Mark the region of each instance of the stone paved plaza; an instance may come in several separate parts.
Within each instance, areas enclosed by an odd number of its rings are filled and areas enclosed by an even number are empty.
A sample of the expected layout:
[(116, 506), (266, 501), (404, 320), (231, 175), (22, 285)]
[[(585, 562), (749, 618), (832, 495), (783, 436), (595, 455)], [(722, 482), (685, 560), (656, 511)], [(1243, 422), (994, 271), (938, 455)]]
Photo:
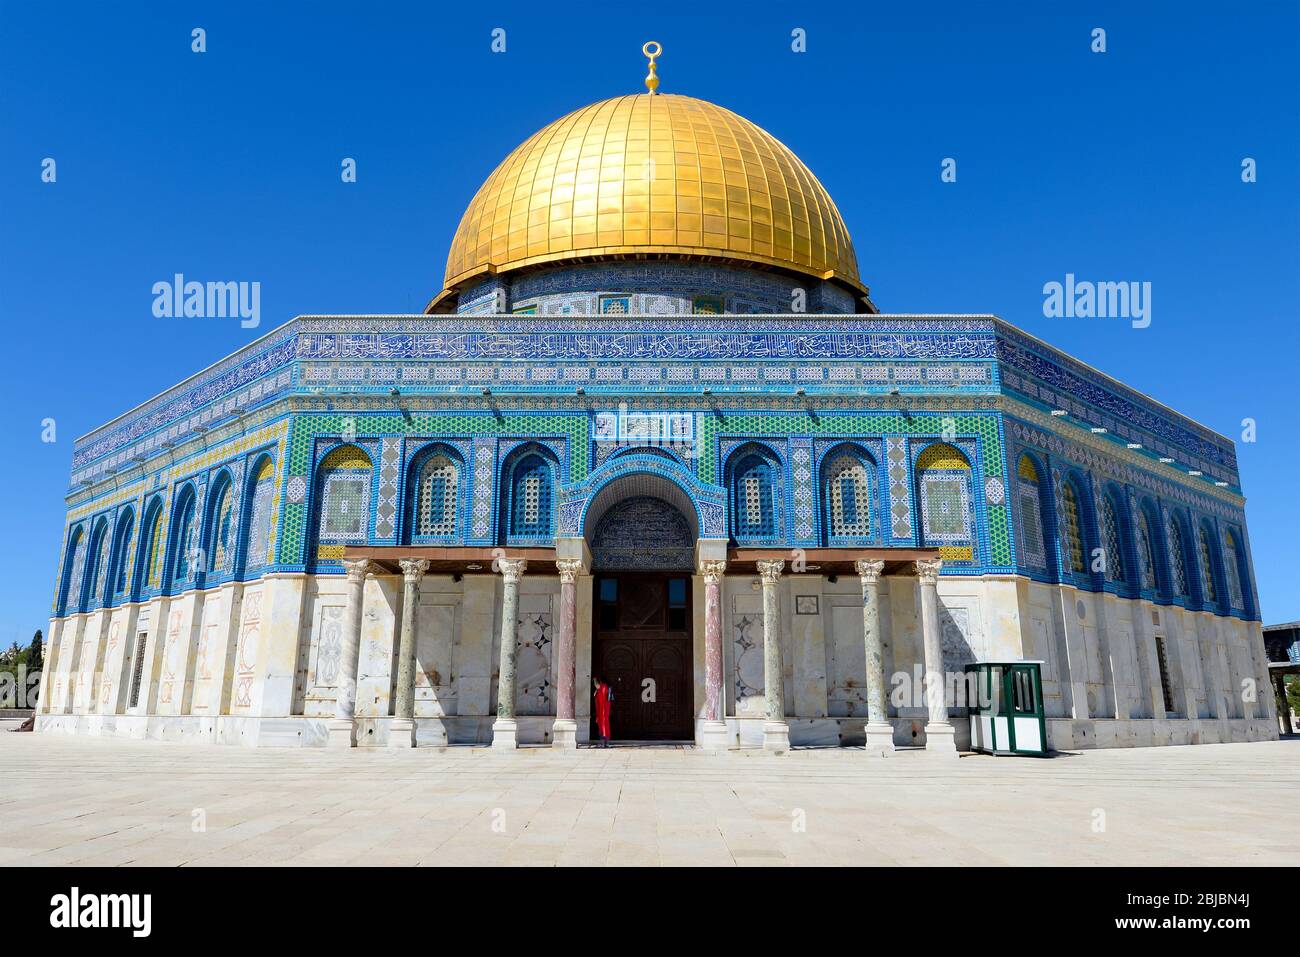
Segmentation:
[[(859, 749), (799, 750), (779, 757), (757, 752), (706, 753), (674, 748), (563, 751), (538, 748), (503, 755), (479, 748), (402, 751), (254, 750), (0, 732), (0, 865), (726, 865), (1093, 864), (1182, 865), (1293, 864), (1300, 856), (1300, 828), (1293, 805), (1300, 788), (1300, 741), (1080, 752), (1045, 760), (970, 756), (944, 762), (912, 751), (876, 758)], [(206, 831), (192, 829), (197, 808), (206, 818)], [(1103, 812), (1105, 831), (1093, 830)]]

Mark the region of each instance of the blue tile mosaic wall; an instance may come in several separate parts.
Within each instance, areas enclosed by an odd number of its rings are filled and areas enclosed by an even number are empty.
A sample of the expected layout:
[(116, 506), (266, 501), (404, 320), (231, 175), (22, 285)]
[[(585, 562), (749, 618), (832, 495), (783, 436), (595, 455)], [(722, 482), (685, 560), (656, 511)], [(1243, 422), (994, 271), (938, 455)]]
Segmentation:
[[(1010, 573), (1251, 618), (1257, 609), (1234, 449), (1229, 441), (990, 316), (853, 316), (853, 297), (837, 286), (731, 265), (651, 261), (571, 266), (488, 278), (462, 293), (455, 316), (301, 317), (77, 442), (55, 598), (56, 614), (279, 571), (337, 571), (344, 539), (325, 541), (314, 526), (322, 500), (321, 461), (335, 448), (352, 443), (367, 455), (364, 519), (347, 541), (543, 545), (583, 531), (587, 509), (604, 483), (634, 472), (674, 482), (696, 510), (687, 520), (705, 537), (728, 537), (753, 545), (877, 547), (943, 543), (952, 574)], [(1081, 548), (1120, 552), (1105, 572), (1075, 569), (1060, 506), (1062, 477), (1074, 483)], [(962, 452), (970, 468), (918, 470), (921, 455), (941, 439)], [(418, 467), (435, 443), (448, 453), (436, 487), (422, 487)], [(1017, 464), (1027, 453), (1042, 479), (1027, 496)], [(1150, 510), (1152, 571), (1147, 577), (1139, 531)], [(1184, 547), (1171, 558), (1169, 516), (1184, 524)], [(270, 456), (273, 480), (255, 486), (257, 456)], [(795, 284), (806, 291), (808, 314), (788, 314)], [(661, 528), (664, 550), (686, 547)], [(963, 427), (945, 440), (943, 422), (958, 419)], [(1175, 588), (1179, 556), (1188, 588)], [(627, 544), (610, 531), (611, 556)]]

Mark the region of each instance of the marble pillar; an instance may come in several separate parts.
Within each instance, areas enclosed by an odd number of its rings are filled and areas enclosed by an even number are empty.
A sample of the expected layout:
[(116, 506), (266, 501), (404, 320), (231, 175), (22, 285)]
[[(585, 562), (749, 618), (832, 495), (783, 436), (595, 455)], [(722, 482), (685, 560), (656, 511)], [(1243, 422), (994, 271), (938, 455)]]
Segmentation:
[(879, 584), (885, 562), (878, 560), (855, 560), (855, 568), (860, 579), (862, 592), (864, 641), (866, 669), (868, 718), (865, 728), (867, 751), (889, 752), (894, 750), (893, 729), (887, 715), (887, 696), (880, 619), (880, 605)]
[(763, 749), (777, 753), (789, 751), (789, 727), (785, 716), (783, 667), (779, 635), (780, 630), (777, 589), (785, 563), (781, 560), (756, 562), (762, 583), (763, 613), (765, 718), (763, 734)]
[(552, 733), (552, 748), (564, 750), (577, 749), (576, 697), (576, 578), (584, 571), (582, 559), (562, 558), (555, 561), (560, 580), (560, 616), (555, 648), (555, 664), (557, 693), (556, 716)]
[(374, 563), (367, 558), (353, 561), (343, 560), (347, 581), (345, 610), (341, 642), (339, 674), (336, 697), (334, 718), (327, 723), (330, 747), (356, 747), (355, 720), (356, 684), (365, 580), (374, 570)]
[(519, 582), (526, 567), (526, 559), (497, 558), (494, 562), (504, 581), (499, 655), (497, 718), (493, 725), (492, 748), (513, 749), (517, 747), (516, 688)]
[(954, 727), (948, 720), (945, 698), (945, 676), (942, 643), (938, 614), (937, 583), (942, 563), (940, 559), (919, 560), (915, 563), (919, 579), (925, 668), (925, 692), (928, 711), (928, 722), (925, 729), (927, 752), (947, 756), (957, 757)]
[(713, 751), (728, 750), (730, 742), (725, 716), (725, 700), (723, 684), (724, 667), (722, 638), (721, 585), (726, 566), (725, 560), (703, 559), (699, 562), (699, 572), (704, 577), (705, 591), (704, 616), (705, 675), (705, 708), (699, 742), (701, 749)]
[(389, 727), (388, 746), (394, 748), (410, 748), (415, 746), (414, 697), (414, 677), (420, 594), (420, 583), (429, 565), (428, 559), (402, 559), (398, 561), (402, 570), (404, 587), (399, 638), (394, 717)]

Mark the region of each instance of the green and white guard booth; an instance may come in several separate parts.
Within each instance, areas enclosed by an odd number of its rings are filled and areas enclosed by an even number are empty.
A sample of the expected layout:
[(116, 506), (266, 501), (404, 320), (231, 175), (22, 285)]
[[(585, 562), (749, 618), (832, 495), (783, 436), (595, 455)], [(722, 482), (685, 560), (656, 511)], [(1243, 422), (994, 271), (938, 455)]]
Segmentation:
[(1021, 755), (1046, 756), (1048, 752), (1041, 678), (1041, 661), (1022, 660), (1007, 662), (979, 662), (966, 665), (968, 705), (971, 727), (971, 750), (998, 755)]

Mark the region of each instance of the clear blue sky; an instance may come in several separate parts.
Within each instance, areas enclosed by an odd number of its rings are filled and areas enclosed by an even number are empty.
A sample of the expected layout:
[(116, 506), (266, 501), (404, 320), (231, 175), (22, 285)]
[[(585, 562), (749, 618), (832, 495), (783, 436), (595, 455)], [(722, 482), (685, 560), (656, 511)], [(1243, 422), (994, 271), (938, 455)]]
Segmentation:
[[(36, 4), (0, 0), (0, 312), (7, 337), (0, 372), (12, 443), (2, 481), (4, 547), (0, 549), (0, 644), (46, 628), (74, 438), (195, 372), (297, 313), (417, 312), (439, 287), (448, 244), (463, 208), (499, 159), (543, 123), (594, 100), (643, 88), (642, 41), (662, 41), (662, 92), (684, 92), (727, 106), (773, 132), (804, 159), (833, 194), (856, 242), (862, 274), (884, 312), (993, 312), (1235, 439), (1245, 417), (1258, 420), (1258, 442), (1238, 447), (1265, 621), (1300, 619), (1297, 281), (1300, 274), (1300, 16), (1296, 4), (1054, 3), (865, 5), (636, 4), (632, 12), (570, 5), (335, 3)], [(262, 328), (245, 331), (235, 320), (154, 319), (150, 286), (173, 275), (262, 282)], [(1041, 286), (1070, 272), (1082, 278), (1151, 281), (1153, 324), (1141, 331), (1120, 320), (1043, 318)], [(341, 158), (357, 158), (358, 183), (340, 183)], [(1107, 53), (1090, 53), (1091, 28), (1107, 29)], [(1241, 183), (1242, 157), (1257, 159), (1259, 182)], [(190, 52), (192, 27), (207, 29), (207, 53)], [(40, 182), (42, 158), (57, 160), (57, 184)], [(940, 183), (940, 162), (957, 159), (958, 182)], [(507, 53), (489, 52), (492, 28), (506, 29)], [(40, 442), (42, 418), (57, 420), (57, 443)], [(790, 52), (793, 28), (807, 30), (807, 53)]]

